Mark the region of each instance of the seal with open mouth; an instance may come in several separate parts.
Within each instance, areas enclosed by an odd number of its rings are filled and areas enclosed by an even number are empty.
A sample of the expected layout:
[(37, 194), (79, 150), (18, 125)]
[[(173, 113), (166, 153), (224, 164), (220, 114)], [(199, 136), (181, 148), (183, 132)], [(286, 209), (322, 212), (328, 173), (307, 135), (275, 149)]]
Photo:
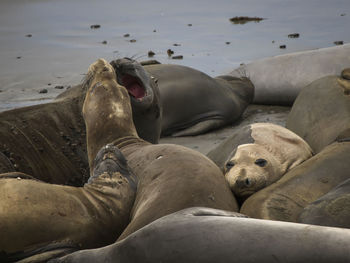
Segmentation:
[(138, 135), (142, 138), (152, 143), (158, 143), (161, 131), (162, 111), (160, 107), (160, 97), (158, 88), (155, 82), (157, 80), (149, 74), (138, 62), (129, 58), (123, 58), (112, 61), (111, 63), (116, 73), (118, 83), (125, 87), (129, 94), (133, 111), (133, 119), (134, 123), (137, 128)]

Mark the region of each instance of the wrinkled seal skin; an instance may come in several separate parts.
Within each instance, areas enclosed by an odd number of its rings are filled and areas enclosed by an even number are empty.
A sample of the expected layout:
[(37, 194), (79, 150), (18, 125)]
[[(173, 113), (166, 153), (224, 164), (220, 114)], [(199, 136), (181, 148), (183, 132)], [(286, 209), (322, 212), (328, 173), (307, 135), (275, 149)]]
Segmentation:
[[(7, 172), (17, 171), (29, 174), (40, 180), (52, 183), (79, 186), (83, 185), (89, 176), (89, 169), (86, 148), (86, 129), (81, 111), (85, 96), (86, 90), (84, 85), (77, 85), (60, 94), (53, 102), (16, 109), (0, 113), (0, 172)], [(157, 143), (160, 135), (159, 94), (154, 80), (150, 78), (147, 72), (143, 71), (135, 64), (127, 73), (136, 75), (136, 76), (147, 92), (147, 100), (131, 100), (135, 125), (140, 137), (153, 143)], [(132, 64), (134, 61), (124, 60), (125, 64)]]
[(292, 105), (301, 90), (312, 82), (322, 77), (329, 75), (339, 75), (344, 68), (350, 66), (350, 43), (345, 45), (287, 54), (259, 60), (241, 66), (230, 73), (232, 76), (239, 77), (243, 76), (249, 78), (255, 87), (255, 91), (254, 104), (280, 105)]
[(327, 76), (315, 81), (301, 91), (294, 104), (288, 117), (286, 127), (294, 132), (307, 141), (315, 153), (319, 152), (326, 146), (335, 141), (340, 141), (347, 140), (350, 136), (350, 80), (345, 78), (349, 69), (343, 71), (342, 76)]
[[(229, 143), (239, 145), (235, 148), (232, 148), (232, 152), (227, 156), (224, 169), (225, 177), (236, 197), (244, 200), (252, 194), (270, 185), (280, 179), (284, 174), (312, 156), (312, 151), (308, 144), (301, 138), (297, 135), (284, 127), (270, 123), (255, 123), (242, 128), (242, 134), (238, 136), (234, 135), (230, 140), (241, 139), (237, 142)], [(247, 144), (246, 141), (252, 141)]]
[(346, 228), (350, 228), (350, 179), (348, 179), (317, 200), (306, 207), (305, 207), (299, 217), (299, 222), (308, 224), (328, 226)]
[(248, 79), (244, 78), (241, 79), (229, 76), (220, 76), (213, 78), (197, 70), (188, 67), (177, 65), (158, 64), (154, 65), (148, 65), (144, 68), (158, 80), (163, 115), (162, 124), (162, 136), (170, 135), (179, 136), (198, 135), (231, 123), (238, 119), (252, 100), (254, 95), (254, 87)]
[(165, 260), (170, 263), (195, 262), (240, 262), (244, 263), (263, 262), (273, 262), (294, 263), (308, 262), (312, 263), (331, 262), (345, 263), (350, 261), (350, 230), (335, 228), (283, 222), (277, 222), (245, 218), (236, 213), (212, 209), (193, 207), (164, 217), (146, 226), (123, 240), (106, 247), (90, 250), (80, 251), (50, 262), (81, 263), (104, 262), (108, 263), (116, 262), (120, 263), (133, 262), (161, 262)]
[(251, 217), (265, 219), (287, 221), (296, 222), (300, 214), (305, 207), (327, 193), (333, 188), (345, 180), (349, 178), (350, 162), (349, 163), (350, 153), (350, 142), (344, 142), (340, 143), (336, 142), (326, 147), (322, 151), (288, 172), (279, 180), (275, 183), (250, 196), (242, 205), (240, 212)]

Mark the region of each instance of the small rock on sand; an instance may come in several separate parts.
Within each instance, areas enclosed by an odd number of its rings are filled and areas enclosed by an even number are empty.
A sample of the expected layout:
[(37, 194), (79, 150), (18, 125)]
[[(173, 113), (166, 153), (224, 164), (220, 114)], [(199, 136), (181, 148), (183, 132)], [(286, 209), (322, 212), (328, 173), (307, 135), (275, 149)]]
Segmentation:
[(46, 89), (42, 89), (38, 92), (41, 93), (47, 93), (49, 91)]

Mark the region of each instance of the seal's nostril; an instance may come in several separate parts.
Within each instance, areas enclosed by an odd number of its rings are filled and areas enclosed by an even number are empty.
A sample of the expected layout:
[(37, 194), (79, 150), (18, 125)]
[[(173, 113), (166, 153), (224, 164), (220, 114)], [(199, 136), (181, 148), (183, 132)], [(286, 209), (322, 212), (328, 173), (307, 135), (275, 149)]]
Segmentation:
[(251, 182), (249, 178), (248, 178), (246, 179), (245, 180), (245, 184), (248, 186), (250, 186)]

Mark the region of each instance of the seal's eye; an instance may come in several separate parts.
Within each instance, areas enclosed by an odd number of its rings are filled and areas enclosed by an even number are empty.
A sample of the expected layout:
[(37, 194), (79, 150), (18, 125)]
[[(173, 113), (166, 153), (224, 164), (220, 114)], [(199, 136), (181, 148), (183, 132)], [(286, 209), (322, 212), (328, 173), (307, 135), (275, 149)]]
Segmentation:
[(262, 159), (260, 158), (256, 160), (255, 163), (257, 165), (261, 167), (262, 167), (266, 166), (267, 162), (265, 159)]
[(226, 163), (226, 169), (229, 170), (235, 165), (234, 162), (230, 161)]

